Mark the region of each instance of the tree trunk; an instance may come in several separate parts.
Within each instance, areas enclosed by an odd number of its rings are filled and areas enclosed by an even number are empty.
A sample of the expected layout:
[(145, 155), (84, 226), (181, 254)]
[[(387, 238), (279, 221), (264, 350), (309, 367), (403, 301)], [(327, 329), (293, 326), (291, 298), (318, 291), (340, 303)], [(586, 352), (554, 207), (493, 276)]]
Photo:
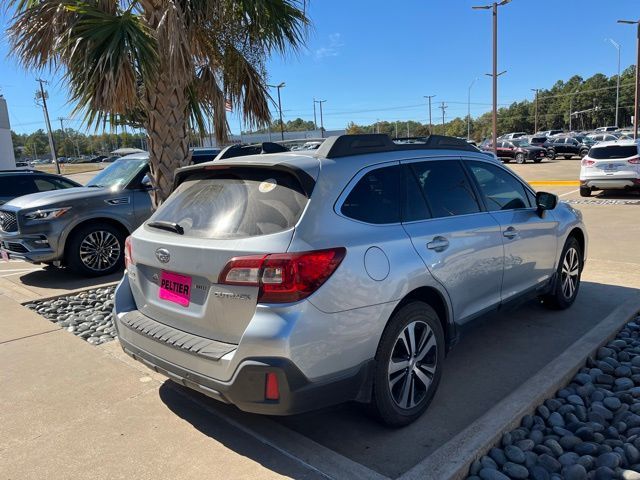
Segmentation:
[(146, 99), (148, 116), (146, 124), (150, 157), (150, 166), (152, 181), (155, 188), (153, 195), (154, 207), (160, 205), (171, 193), (173, 185), (175, 169), (189, 164), (190, 159), (188, 121), (186, 87), (176, 82), (170, 83), (160, 77), (156, 82), (147, 85)]

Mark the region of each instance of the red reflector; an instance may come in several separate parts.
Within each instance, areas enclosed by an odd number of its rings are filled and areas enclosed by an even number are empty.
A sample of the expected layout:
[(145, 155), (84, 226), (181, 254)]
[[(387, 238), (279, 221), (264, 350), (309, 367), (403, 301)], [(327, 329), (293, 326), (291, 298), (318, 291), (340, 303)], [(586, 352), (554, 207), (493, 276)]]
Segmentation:
[(277, 377), (275, 373), (270, 372), (266, 374), (265, 387), (265, 400), (279, 400), (279, 388), (278, 381)]
[(640, 164), (640, 157), (636, 157), (628, 160), (628, 163), (633, 164)]
[(591, 166), (595, 164), (596, 163), (594, 160), (586, 159), (586, 158), (581, 161), (582, 166)]

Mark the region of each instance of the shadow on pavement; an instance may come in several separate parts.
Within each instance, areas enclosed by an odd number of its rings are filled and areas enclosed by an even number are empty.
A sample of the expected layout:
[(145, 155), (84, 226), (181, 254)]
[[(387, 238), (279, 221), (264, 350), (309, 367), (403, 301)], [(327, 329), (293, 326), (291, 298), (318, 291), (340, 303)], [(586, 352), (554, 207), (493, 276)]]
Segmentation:
[[(235, 407), (224, 404), (168, 380), (161, 385), (159, 392), (160, 398), (171, 411), (181, 418), (195, 427), (198, 431), (220, 443), (238, 454), (251, 459), (268, 469), (290, 478), (301, 479), (316, 479), (321, 477), (301, 465), (276, 452), (273, 448), (258, 442), (247, 434), (229, 426), (226, 422), (223, 422), (189, 397), (198, 398), (199, 402), (211, 403), (213, 408), (222, 413), (226, 410), (235, 409)], [(210, 472), (215, 479), (224, 477), (223, 472)]]
[[(272, 417), (273, 420), (355, 461), (392, 478), (405, 472), (480, 417), (496, 404), (569, 347), (619, 305), (634, 295), (640, 298), (640, 290), (619, 286), (583, 281), (577, 301), (570, 309), (562, 311), (548, 310), (537, 301), (527, 302), (519, 308), (493, 313), (475, 322), (448, 356), (441, 385), (428, 411), (412, 425), (398, 430), (386, 428), (367, 415), (366, 410), (362, 405), (353, 403), (290, 417)], [(269, 468), (274, 468), (266, 458), (254, 458), (254, 452), (246, 450), (242, 443), (221, 434), (217, 419), (209, 415), (203, 407), (171, 392), (169, 388), (163, 386), (161, 392), (162, 400), (178, 415), (191, 423), (199, 430), (244, 455), (248, 455)], [(248, 415), (194, 392), (184, 389), (188, 396), (198, 396), (218, 412)]]
[[(47, 294), (47, 290), (75, 290), (89, 288), (113, 282), (119, 281), (122, 277), (124, 271), (119, 271), (107, 276), (95, 277), (89, 278), (74, 273), (67, 268), (47, 267), (43, 269), (30, 272), (23, 275), (13, 277), (19, 282), (29, 287), (35, 287), (38, 289), (43, 289), (43, 294)], [(50, 295), (55, 295), (55, 292), (51, 292)]]

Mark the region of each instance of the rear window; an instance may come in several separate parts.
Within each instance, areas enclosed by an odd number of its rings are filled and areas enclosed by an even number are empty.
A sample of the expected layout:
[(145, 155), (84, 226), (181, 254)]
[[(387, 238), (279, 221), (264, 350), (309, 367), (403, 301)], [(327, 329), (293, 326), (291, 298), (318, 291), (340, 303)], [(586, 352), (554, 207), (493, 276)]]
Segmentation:
[(638, 147), (635, 145), (611, 145), (613, 146), (599, 147), (601, 148), (596, 147), (592, 148), (589, 154), (590, 157), (597, 160), (604, 159), (620, 159), (632, 157), (638, 155)]
[(247, 238), (271, 234), (292, 228), (298, 221), (308, 201), (308, 197), (297, 178), (292, 174), (281, 171), (265, 169), (239, 169), (235, 171), (216, 172), (207, 177), (183, 182), (162, 206), (156, 212), (149, 221), (165, 221), (179, 224), (184, 230), (184, 236), (211, 239)]

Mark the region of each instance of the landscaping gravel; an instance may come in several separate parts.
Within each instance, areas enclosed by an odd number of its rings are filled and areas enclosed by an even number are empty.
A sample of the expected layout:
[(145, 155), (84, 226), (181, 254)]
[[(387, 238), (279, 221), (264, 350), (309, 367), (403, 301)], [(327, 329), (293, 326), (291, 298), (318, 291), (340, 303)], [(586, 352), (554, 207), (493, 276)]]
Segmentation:
[(616, 338), (600, 349), (574, 377), (569, 385), (557, 392), (556, 396), (539, 405), (534, 413), (523, 418), (520, 427), (503, 435), (501, 442), (493, 447), (486, 455), (472, 463), (467, 480), (497, 480), (520, 479), (543, 480), (607, 480), (611, 479), (640, 480), (640, 314), (619, 332)]
[(94, 345), (98, 345), (112, 340), (117, 337), (116, 331), (112, 321), (113, 297), (115, 286), (86, 291), (73, 295), (63, 296), (49, 300), (33, 302), (25, 305), (66, 330)]

